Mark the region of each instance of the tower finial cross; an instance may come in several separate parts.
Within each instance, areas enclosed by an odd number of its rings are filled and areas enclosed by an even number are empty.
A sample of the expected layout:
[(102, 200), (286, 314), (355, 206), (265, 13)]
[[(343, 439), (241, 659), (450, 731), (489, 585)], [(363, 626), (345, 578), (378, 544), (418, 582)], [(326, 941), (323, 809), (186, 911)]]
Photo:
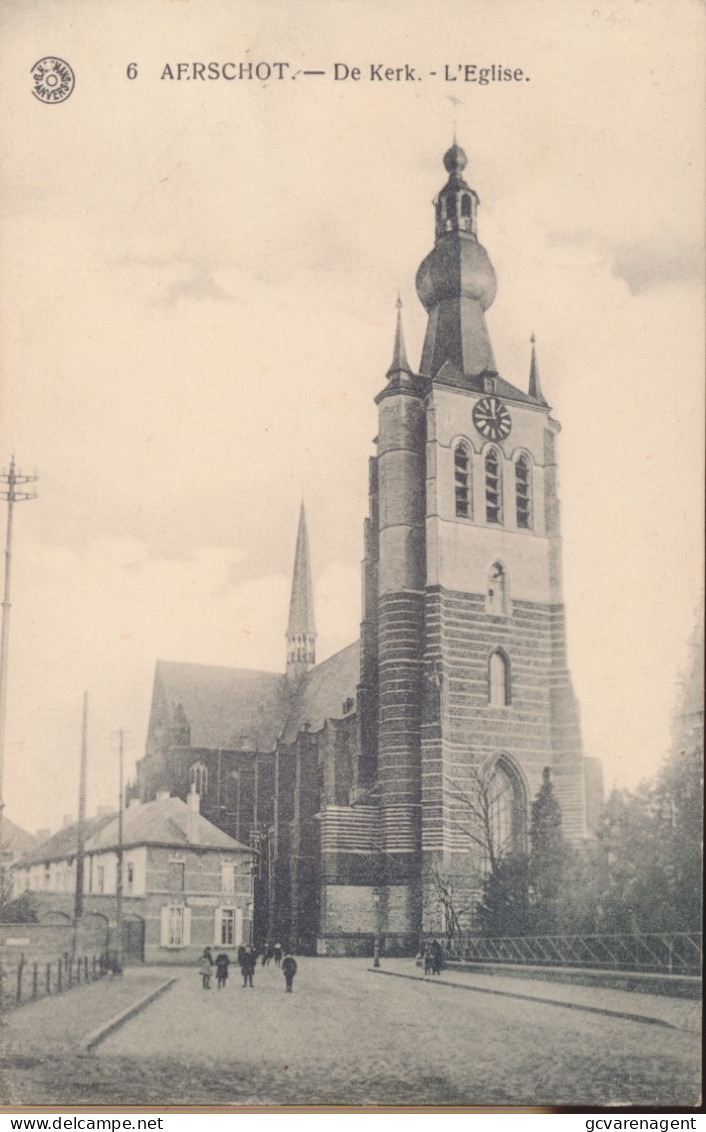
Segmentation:
[(453, 142), (456, 145), (457, 137), (457, 107), (464, 104), (460, 99), (453, 95), (447, 95), (448, 100), (452, 103), (453, 107), (452, 118)]

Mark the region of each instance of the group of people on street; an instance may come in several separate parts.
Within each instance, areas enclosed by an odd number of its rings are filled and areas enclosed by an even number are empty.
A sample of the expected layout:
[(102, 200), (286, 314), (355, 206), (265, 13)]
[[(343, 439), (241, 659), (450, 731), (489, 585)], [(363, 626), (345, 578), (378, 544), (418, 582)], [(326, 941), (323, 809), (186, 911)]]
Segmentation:
[[(212, 973), (214, 965), (216, 969), (217, 989), (224, 989), (227, 983), (231, 959), (227, 952), (223, 951), (219, 953), (214, 961), (211, 947), (206, 947), (199, 961), (199, 971), (202, 981), (202, 989), (210, 990)], [(274, 958), (275, 966), (280, 967), (285, 978), (285, 990), (292, 993), (294, 979), (297, 969), (297, 963), (293, 956), (278, 943), (271, 945), (267, 943), (262, 951), (262, 966), (266, 966)], [(243, 987), (253, 987), (253, 979), (257, 965), (258, 953), (252, 946), (239, 946), (236, 958), (243, 979)]]
[(443, 948), (439, 941), (435, 938), (423, 945), (421, 953), (421, 957), (424, 965), (424, 974), (440, 975), (443, 968), (444, 964), (444, 953)]

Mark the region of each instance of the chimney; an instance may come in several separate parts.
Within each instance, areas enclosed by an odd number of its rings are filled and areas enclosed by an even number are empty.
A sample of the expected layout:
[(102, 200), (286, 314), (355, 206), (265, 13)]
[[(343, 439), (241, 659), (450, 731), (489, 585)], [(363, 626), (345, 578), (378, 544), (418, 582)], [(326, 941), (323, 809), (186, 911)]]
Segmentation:
[(192, 844), (198, 843), (198, 818), (200, 811), (200, 796), (192, 785), (189, 795), (187, 797), (187, 805), (188, 809), (187, 816), (187, 841)]

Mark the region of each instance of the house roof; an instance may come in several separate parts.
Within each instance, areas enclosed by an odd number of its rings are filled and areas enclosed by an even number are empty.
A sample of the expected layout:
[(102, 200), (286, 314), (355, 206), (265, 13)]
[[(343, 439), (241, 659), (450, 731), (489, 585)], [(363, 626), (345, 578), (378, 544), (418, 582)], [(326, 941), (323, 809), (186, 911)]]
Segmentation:
[[(197, 847), (246, 852), (253, 852), (250, 848), (230, 837), (198, 813), (190, 814), (188, 805), (178, 797), (162, 796), (151, 802), (129, 805), (123, 816), (123, 846), (131, 846), (157, 844), (177, 848)], [(87, 851), (117, 848), (119, 841), (118, 817), (114, 816), (112, 821), (97, 831), (86, 843)], [(193, 829), (188, 825), (193, 818)]]
[[(197, 847), (252, 853), (249, 847), (231, 838), (199, 814), (194, 814), (193, 830), (189, 828), (189, 806), (180, 799), (164, 795), (151, 802), (129, 806), (123, 816), (123, 846), (160, 845), (175, 848)], [(23, 866), (75, 857), (78, 846), (78, 822), (59, 832), (21, 859), (19, 864)], [(117, 848), (119, 843), (118, 816), (114, 813), (87, 821), (85, 825), (85, 849), (87, 853)]]
[(37, 846), (37, 837), (22, 828), (3, 815), (2, 826), (2, 853), (18, 856), (32, 851)]
[(175, 714), (180, 706), (190, 728), (190, 745), (195, 748), (226, 749), (273, 750), (286, 718), (290, 700), (291, 686), (284, 675), (252, 670), (158, 660), (155, 676), (155, 694), (163, 697), (168, 716), (174, 726), (177, 718)]
[[(74, 823), (63, 828), (51, 837), (24, 855), (18, 862), (22, 865), (27, 865), (72, 857), (76, 855), (78, 844), (78, 823)], [(84, 824), (84, 842), (109, 823), (113, 821), (116, 815), (112, 813), (86, 820)]]
[(340, 718), (344, 713), (343, 702), (351, 697), (355, 701), (357, 685), (360, 679), (359, 666), (360, 642), (356, 641), (313, 668), (300, 683), (293, 699), (282, 734), (284, 742), (292, 742), (299, 731), (304, 730), (306, 725), (312, 731), (320, 730), (327, 718)]

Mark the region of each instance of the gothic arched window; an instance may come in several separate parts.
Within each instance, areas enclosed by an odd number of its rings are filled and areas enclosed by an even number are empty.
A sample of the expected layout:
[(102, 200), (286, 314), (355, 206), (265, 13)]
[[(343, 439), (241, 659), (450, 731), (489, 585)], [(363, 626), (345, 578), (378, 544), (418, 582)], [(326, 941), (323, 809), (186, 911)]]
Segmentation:
[(508, 582), (506, 570), (500, 562), (495, 562), (491, 568), (488, 580), (487, 607), (487, 612), (500, 616), (505, 616), (508, 612)]
[(515, 464), (516, 512), (517, 528), (531, 529), (532, 521), (531, 494), (531, 482), (530, 463), (526, 456), (520, 455)]
[(205, 797), (208, 789), (208, 769), (202, 762), (193, 764), (190, 768), (190, 779), (192, 790), (201, 797)]
[(465, 444), (461, 442), (456, 447), (454, 453), (455, 505), (455, 516), (466, 517), (471, 517), (471, 493), (470, 457), (468, 449)]
[(488, 785), (488, 800), (489, 822), (494, 854), (497, 859), (505, 858), (513, 853), (524, 849), (525, 829), (526, 825), (524, 791), (519, 777), (505, 758), (501, 757), (494, 766)]
[(486, 522), (502, 524), (502, 491), (501, 472), (499, 456), (496, 450), (491, 447), (485, 458), (485, 484), (486, 506)]
[(464, 194), (462, 198), (461, 207), (461, 216), (468, 218), (471, 216), (471, 199), (469, 195)]
[(488, 668), (488, 702), (491, 707), (502, 707), (507, 706), (511, 703), (510, 669), (509, 661), (502, 649), (496, 649), (490, 654)]

